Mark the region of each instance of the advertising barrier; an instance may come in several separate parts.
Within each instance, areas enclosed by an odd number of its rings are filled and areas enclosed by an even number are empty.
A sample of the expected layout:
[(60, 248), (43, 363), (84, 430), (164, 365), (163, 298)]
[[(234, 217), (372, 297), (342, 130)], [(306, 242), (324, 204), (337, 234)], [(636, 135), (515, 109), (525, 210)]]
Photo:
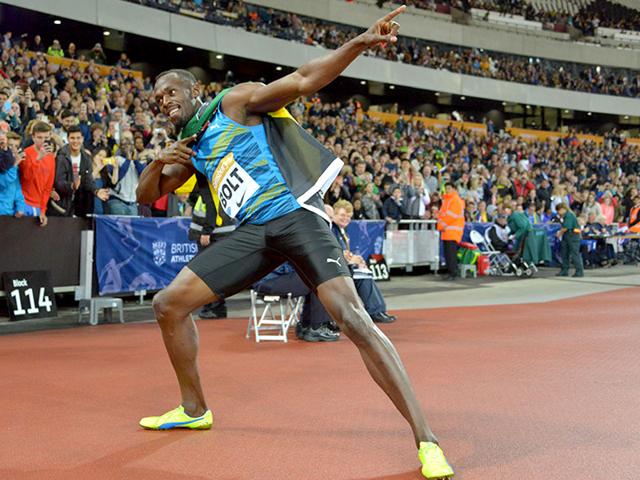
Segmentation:
[(149, 218), (106, 216), (97, 216), (96, 221), (96, 267), (100, 295), (143, 290), (158, 290), (167, 286), (184, 265), (197, 254), (197, 245), (188, 239), (188, 231), (190, 219), (181, 217), (165, 218)]
[[(107, 216), (98, 216), (95, 223), (96, 237), (96, 248), (95, 263), (100, 295), (133, 292), (143, 290), (152, 291), (161, 289), (167, 286), (175, 276), (198, 252), (196, 243), (188, 239), (189, 218), (178, 217), (168, 218), (150, 218)], [(350, 247), (353, 252), (367, 258), (372, 254), (381, 254), (383, 247), (385, 221), (353, 221), (346, 230), (350, 238)]]

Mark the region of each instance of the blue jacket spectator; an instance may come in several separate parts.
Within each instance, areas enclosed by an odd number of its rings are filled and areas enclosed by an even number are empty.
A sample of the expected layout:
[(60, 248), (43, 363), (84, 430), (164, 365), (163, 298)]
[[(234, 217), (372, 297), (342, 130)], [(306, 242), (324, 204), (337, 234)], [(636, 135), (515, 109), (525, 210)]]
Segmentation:
[(17, 216), (22, 216), (26, 207), (20, 182), (18, 168), (11, 150), (0, 150), (0, 215)]

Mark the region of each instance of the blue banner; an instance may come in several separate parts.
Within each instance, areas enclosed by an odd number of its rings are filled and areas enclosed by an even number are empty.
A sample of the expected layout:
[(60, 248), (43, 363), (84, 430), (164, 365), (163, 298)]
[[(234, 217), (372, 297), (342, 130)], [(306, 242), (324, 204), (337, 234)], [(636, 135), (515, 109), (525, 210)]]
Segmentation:
[(176, 275), (197, 253), (197, 244), (188, 239), (189, 218), (144, 218), (109, 216), (98, 216), (96, 220), (96, 266), (100, 295), (141, 290), (159, 290), (168, 285)]
[[(188, 229), (191, 219), (178, 217), (170, 218), (147, 218), (108, 216), (97, 216), (96, 221), (96, 266), (100, 295), (130, 292), (141, 290), (158, 290), (167, 286), (177, 274), (198, 252), (196, 243), (188, 240)], [(385, 221), (353, 221), (347, 228), (351, 250), (367, 259), (369, 255), (382, 253)]]
[(366, 260), (372, 254), (382, 254), (383, 250), (383, 245), (385, 234), (385, 221), (352, 221), (348, 226), (346, 230), (350, 240), (350, 248), (353, 253), (360, 255)]

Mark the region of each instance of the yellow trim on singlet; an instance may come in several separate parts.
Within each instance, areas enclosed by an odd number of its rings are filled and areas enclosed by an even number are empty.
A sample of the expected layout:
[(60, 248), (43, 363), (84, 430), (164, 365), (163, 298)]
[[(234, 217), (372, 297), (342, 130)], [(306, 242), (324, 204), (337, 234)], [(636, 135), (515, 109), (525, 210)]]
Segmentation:
[(283, 107), (283, 108), (273, 112), (269, 112), (268, 115), (274, 118), (288, 118), (294, 121), (296, 120), (294, 118), (287, 109)]

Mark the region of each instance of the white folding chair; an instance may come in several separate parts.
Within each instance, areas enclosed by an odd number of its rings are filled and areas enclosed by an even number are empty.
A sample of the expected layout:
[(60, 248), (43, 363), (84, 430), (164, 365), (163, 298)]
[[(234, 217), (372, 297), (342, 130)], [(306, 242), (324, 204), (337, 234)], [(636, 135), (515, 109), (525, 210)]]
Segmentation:
[[(297, 323), (303, 305), (304, 297), (294, 297), (289, 293), (285, 295), (271, 295), (261, 294), (252, 289), (251, 292), (251, 315), (247, 327), (246, 338), (250, 338), (252, 330), (255, 335), (255, 341), (258, 343), (263, 340), (280, 341), (286, 343), (289, 328)], [(258, 317), (258, 308), (263, 305), (262, 313)], [(270, 334), (263, 333), (268, 331), (275, 332)]]
[(494, 249), (489, 240), (477, 231), (473, 229), (470, 233), (470, 240), (478, 249), (481, 254), (485, 255), (489, 258), (490, 268), (490, 273), (500, 275), (502, 272), (500, 258), (502, 253)]

